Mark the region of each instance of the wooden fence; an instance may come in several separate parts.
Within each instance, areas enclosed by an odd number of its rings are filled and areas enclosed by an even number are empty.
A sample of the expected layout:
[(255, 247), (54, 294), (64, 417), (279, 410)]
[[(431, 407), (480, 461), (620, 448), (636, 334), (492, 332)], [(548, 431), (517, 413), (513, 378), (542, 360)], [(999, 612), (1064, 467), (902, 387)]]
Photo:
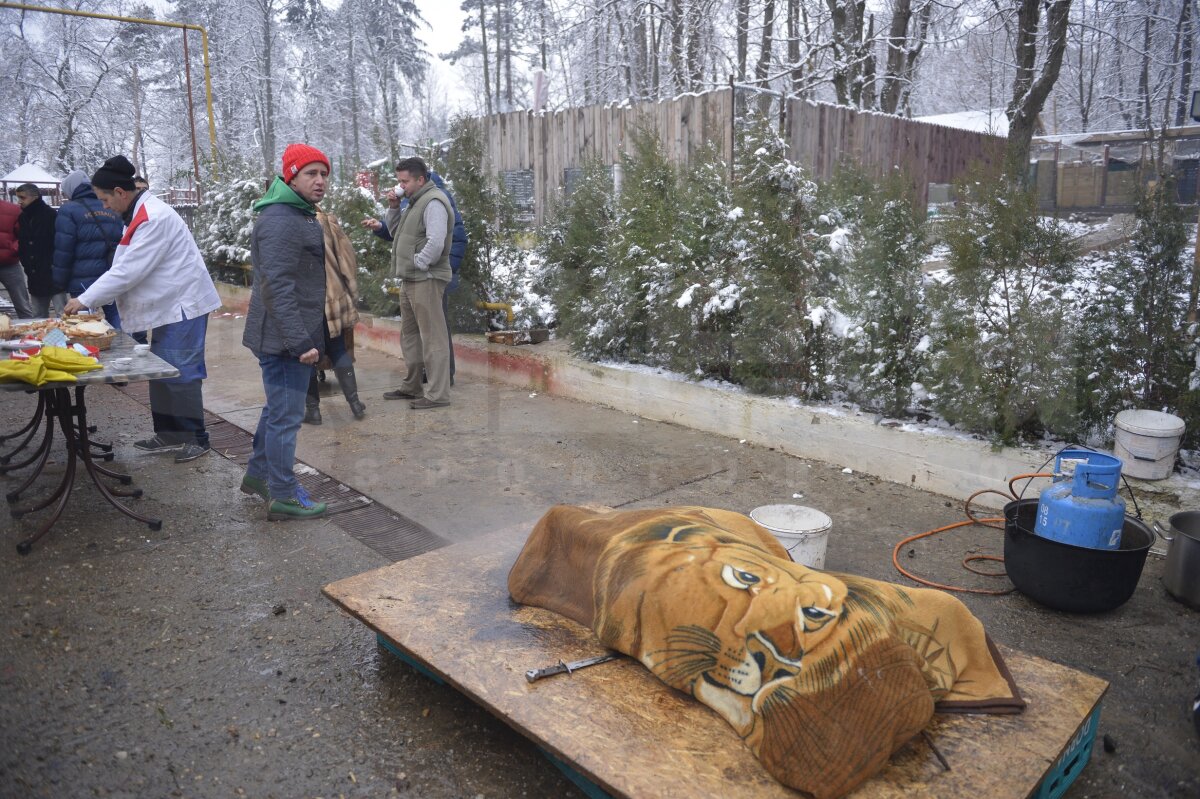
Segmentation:
[[(540, 224), (550, 202), (562, 192), (571, 171), (579, 169), (590, 156), (598, 157), (603, 164), (616, 164), (631, 149), (633, 133), (641, 125), (656, 130), (670, 161), (685, 165), (706, 146), (716, 146), (728, 162), (732, 158), (735, 117), (733, 89), (725, 88), (704, 93), (683, 95), (669, 100), (621, 105), (584, 107), (540, 114), (522, 110), (483, 118), (487, 163), (505, 178), (521, 175), (532, 178), (512, 183), (532, 183), (531, 197), (526, 199), (533, 219)], [(784, 115), (784, 133), (792, 158), (806, 165), (817, 179), (828, 179), (842, 162), (856, 163), (872, 177), (881, 177), (899, 165), (913, 181), (916, 201), (925, 204), (928, 183), (950, 183), (977, 161), (988, 165), (1000, 162), (1004, 138), (803, 100), (790, 100)]]

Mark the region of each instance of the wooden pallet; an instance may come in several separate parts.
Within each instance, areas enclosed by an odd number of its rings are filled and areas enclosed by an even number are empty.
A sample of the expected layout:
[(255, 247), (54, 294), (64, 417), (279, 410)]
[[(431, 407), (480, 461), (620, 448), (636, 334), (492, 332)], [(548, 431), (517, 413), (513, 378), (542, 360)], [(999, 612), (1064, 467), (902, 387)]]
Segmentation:
[[(591, 631), (547, 610), (513, 604), (505, 589), (508, 572), (529, 530), (513, 529), (484, 536), (330, 584), (323, 589), (326, 596), (366, 624), (409, 661), (457, 688), (605, 793), (615, 797), (696, 797), (736, 795), (746, 799), (799, 796), (770, 777), (725, 721), (697, 701), (662, 684), (639, 664), (627, 658), (529, 684), (525, 671), (603, 652)], [(1075, 753), (1108, 686), (1103, 680), (1002, 646), (1004, 657), (1030, 707), (1017, 716), (936, 715), (927, 732), (951, 767), (948, 772), (919, 737), (895, 754), (889, 766), (855, 792), (854, 797), (1028, 797), (1061, 768), (1060, 755)], [(1070, 783), (1059, 778), (1056, 796)], [(1071, 776), (1072, 780), (1087, 759), (1083, 756)]]

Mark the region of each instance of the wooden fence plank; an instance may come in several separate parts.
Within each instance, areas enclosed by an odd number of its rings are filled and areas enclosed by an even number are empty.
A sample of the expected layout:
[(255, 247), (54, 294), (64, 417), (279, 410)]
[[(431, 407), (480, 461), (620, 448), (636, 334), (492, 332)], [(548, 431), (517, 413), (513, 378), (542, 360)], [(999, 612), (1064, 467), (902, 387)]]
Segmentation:
[[(715, 144), (727, 160), (733, 158), (732, 115), (737, 102), (733, 92), (728, 87), (701, 94), (662, 100), (569, 109), (535, 115), (521, 110), (481, 119), (486, 167), (498, 173), (514, 170), (534, 171), (535, 218), (538, 224), (564, 184), (566, 169), (580, 168), (590, 156), (608, 164), (617, 163), (631, 148), (631, 139), (639, 125), (657, 131), (668, 161), (682, 165), (691, 164), (706, 144)], [(1004, 138), (803, 100), (788, 99), (783, 133), (789, 158), (805, 166), (815, 179), (828, 180), (845, 161), (856, 163), (867, 175), (880, 179), (899, 167), (911, 178), (916, 202), (924, 202), (928, 183), (950, 183), (976, 163), (996, 166), (1003, 154)]]

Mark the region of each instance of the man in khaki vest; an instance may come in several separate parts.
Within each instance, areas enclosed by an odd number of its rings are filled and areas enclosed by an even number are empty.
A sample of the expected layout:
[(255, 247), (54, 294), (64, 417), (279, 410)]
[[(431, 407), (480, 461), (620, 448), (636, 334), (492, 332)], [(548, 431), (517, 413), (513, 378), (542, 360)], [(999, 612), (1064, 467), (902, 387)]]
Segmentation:
[[(384, 393), (385, 399), (408, 399), (412, 409), (429, 409), (449, 406), (449, 345), (442, 302), (443, 292), (453, 276), (449, 260), (452, 235), (452, 211), (449, 199), (428, 177), (428, 167), (421, 158), (411, 157), (397, 162), (396, 171), (399, 186), (409, 203), (402, 213), (399, 198), (394, 191), (388, 193), (387, 227), (393, 238), (392, 259), (393, 275), (401, 280), (401, 348), (407, 371), (400, 388)], [(428, 379), (422, 392), (422, 370)]]

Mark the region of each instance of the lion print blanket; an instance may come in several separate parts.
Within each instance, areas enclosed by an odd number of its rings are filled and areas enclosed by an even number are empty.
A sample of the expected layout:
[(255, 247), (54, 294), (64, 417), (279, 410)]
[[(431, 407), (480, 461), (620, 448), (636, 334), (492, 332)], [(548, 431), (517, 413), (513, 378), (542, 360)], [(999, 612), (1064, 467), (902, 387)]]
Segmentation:
[(593, 629), (603, 644), (637, 659), (665, 684), (690, 694), (722, 716), (778, 781), (821, 799), (845, 795), (884, 766), (891, 755), (927, 725), (934, 712), (1020, 713), (1025, 704), (980, 623), (958, 599), (940, 591), (908, 588), (856, 576), (817, 571), (792, 562), (784, 548), (764, 529), (742, 514), (699, 506), (625, 511), (591, 507), (555, 506), (538, 522), (509, 574), (508, 587), (514, 601), (550, 609)]

